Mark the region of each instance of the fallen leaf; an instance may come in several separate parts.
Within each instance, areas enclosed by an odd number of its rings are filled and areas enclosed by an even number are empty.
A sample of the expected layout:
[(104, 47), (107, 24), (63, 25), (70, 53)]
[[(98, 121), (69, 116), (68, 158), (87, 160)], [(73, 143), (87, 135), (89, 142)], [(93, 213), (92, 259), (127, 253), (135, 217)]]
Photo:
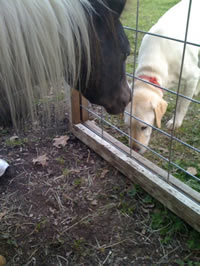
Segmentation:
[(104, 169), (101, 174), (100, 177), (100, 178), (104, 178), (105, 176), (109, 171), (108, 169)]
[(54, 142), (53, 145), (54, 146), (58, 148), (61, 148), (62, 145), (63, 147), (67, 145), (67, 141), (69, 140), (69, 136), (65, 135), (66, 136), (61, 136), (53, 139)]
[(197, 169), (193, 167), (189, 167), (187, 168), (187, 172), (189, 172), (191, 174), (195, 176), (197, 173)]
[(48, 161), (47, 163), (48, 159), (48, 158), (46, 154), (44, 155), (39, 156), (31, 161), (33, 161), (33, 164), (39, 164), (43, 166), (43, 167), (48, 165)]

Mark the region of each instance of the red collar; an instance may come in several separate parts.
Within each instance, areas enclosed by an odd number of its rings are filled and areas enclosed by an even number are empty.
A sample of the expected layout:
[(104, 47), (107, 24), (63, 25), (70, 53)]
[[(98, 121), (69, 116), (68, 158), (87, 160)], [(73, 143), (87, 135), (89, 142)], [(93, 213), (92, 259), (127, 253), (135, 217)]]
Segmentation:
[(144, 75), (140, 75), (139, 78), (142, 79), (146, 80), (156, 85), (160, 86), (160, 85), (156, 77), (152, 77)]

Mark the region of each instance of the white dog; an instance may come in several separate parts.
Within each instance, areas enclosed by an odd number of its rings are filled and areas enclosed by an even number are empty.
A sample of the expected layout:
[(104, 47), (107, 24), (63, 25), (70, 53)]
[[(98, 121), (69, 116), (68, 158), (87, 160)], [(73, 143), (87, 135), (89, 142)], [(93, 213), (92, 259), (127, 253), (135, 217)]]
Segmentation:
[[(136, 72), (136, 77), (169, 89), (177, 87), (180, 74), (184, 43), (146, 34), (143, 39), (139, 52), (138, 61), (138, 66)], [(134, 149), (141, 153), (145, 152), (146, 148), (136, 142), (138, 141), (147, 147), (151, 136), (152, 128), (138, 120), (143, 121), (150, 125), (154, 125), (154, 121), (159, 129), (161, 126), (161, 120), (167, 109), (167, 102), (162, 99), (163, 95), (163, 91), (157, 87), (135, 79), (134, 86), (133, 103), (127, 106), (126, 111), (139, 119), (139, 120), (132, 118), (130, 127), (130, 116), (125, 113), (125, 122), (130, 128), (130, 136), (134, 139), (131, 144)], [(150, 33), (156, 34), (181, 40), (185, 40), (186, 28), (189, 4), (190, 0), (182, 0), (177, 4), (166, 12), (150, 30)], [(182, 94), (191, 98), (199, 93), (200, 89), (200, 68), (198, 68), (200, 47), (189, 44), (186, 45), (184, 62), (181, 79)], [(191, 43), (200, 44), (200, 33), (199, 29), (200, 21), (200, 0), (192, 0), (191, 10), (188, 30), (187, 41)], [(176, 128), (180, 127), (186, 114), (190, 101), (180, 96), (179, 97), (174, 124)], [(167, 126), (170, 130), (173, 125), (174, 116), (167, 122)]]

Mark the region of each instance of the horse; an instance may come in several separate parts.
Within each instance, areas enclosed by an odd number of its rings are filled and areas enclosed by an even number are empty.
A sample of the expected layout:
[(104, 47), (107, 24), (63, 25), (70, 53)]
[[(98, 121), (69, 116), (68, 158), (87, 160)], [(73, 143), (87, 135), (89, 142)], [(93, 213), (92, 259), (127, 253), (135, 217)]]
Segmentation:
[(125, 68), (125, 61), (130, 52), (129, 43), (120, 21), (120, 16), (126, 4), (126, 0), (31, 0), (0, 0), (0, 121), (8, 121), (10, 117), (14, 126), (22, 116), (29, 114), (32, 118), (37, 110), (36, 105), (37, 99), (43, 99), (51, 93), (58, 95), (63, 91), (63, 78), (69, 86), (80, 91), (90, 102), (104, 107), (109, 114), (117, 114), (123, 112), (126, 106), (131, 99), (131, 93), (126, 79)]

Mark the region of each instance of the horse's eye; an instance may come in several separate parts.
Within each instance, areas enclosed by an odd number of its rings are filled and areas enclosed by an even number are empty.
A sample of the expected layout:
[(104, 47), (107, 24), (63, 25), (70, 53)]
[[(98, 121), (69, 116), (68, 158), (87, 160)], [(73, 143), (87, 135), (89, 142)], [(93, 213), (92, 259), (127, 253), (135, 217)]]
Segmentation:
[(130, 54), (128, 51), (125, 55), (126, 59)]
[(141, 129), (143, 131), (147, 129), (147, 126), (142, 126)]
[(128, 59), (127, 58), (130, 54), (131, 53), (127, 52), (125, 53), (124, 54), (124, 60)]

